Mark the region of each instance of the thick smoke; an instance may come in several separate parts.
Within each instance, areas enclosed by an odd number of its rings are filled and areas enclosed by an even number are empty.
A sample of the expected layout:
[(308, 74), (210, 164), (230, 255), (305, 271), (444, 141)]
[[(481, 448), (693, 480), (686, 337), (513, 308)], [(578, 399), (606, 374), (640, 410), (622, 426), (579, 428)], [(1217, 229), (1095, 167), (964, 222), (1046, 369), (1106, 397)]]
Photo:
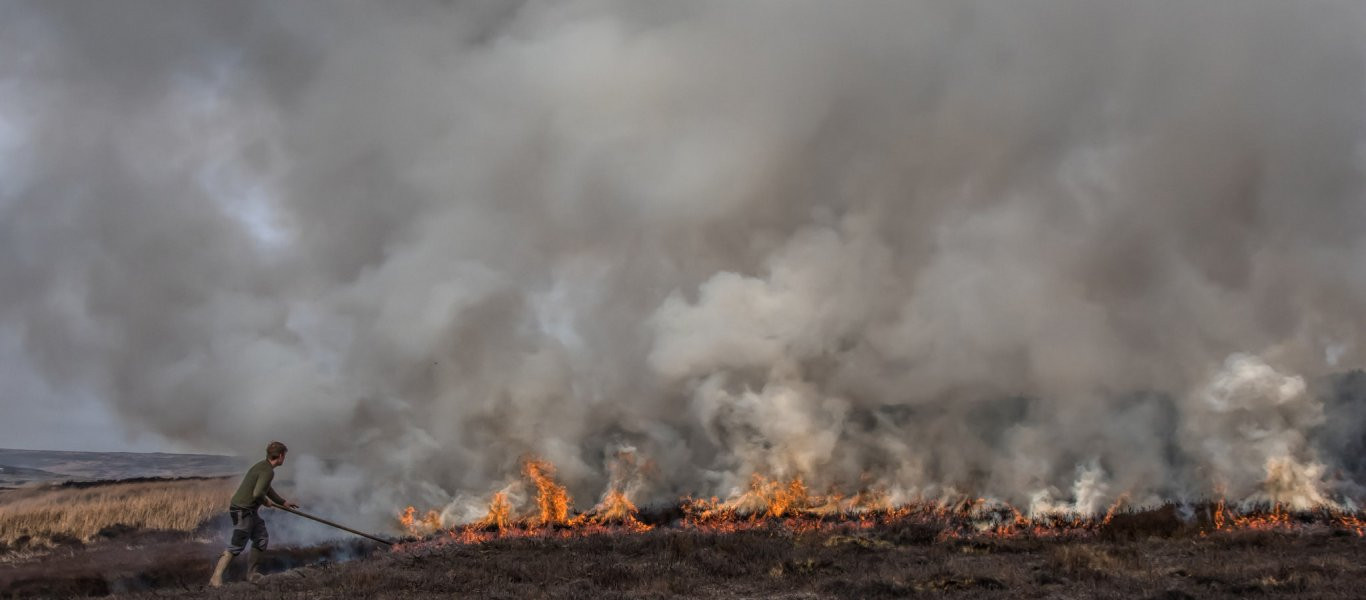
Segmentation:
[(1366, 20), (1359, 2), (734, 2), (84, 3), (46, 0), (0, 7), (0, 328), (53, 388), (104, 399), (133, 431), (152, 431), (194, 447), (254, 454), (274, 437), (295, 448), (299, 488), (381, 522), (403, 504), (482, 500), (515, 482), (519, 458), (533, 454), (554, 462), (581, 506), (597, 501), (627, 447), (647, 466), (629, 485), (637, 503), (740, 490), (752, 475), (803, 477), (811, 489), (877, 487), (899, 499), (985, 493), (1037, 510), (1096, 510), (1125, 492), (1138, 502), (1216, 494), (1253, 501), (1337, 502), (1360, 490), (1362, 426), (1334, 422), (1330, 413), (1358, 415), (1366, 396), (1324, 377), (1366, 364), (1366, 197)]

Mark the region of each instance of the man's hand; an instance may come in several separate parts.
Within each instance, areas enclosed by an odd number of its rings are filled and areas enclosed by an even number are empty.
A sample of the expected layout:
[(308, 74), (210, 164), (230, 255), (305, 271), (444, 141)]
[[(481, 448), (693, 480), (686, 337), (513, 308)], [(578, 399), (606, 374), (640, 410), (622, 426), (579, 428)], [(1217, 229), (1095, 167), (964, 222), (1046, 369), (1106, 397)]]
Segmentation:
[(300, 506), (296, 503), (289, 501), (285, 501), (283, 504), (284, 507), (294, 509), (298, 509), (299, 507)]

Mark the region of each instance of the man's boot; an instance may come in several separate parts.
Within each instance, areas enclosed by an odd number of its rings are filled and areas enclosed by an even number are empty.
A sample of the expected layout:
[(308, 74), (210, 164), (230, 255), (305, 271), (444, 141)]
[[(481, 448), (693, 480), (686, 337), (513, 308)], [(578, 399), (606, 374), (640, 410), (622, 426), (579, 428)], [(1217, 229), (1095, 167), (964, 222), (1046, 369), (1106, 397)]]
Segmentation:
[(246, 577), (249, 582), (255, 582), (261, 577), (257, 570), (258, 564), (263, 553), (263, 551), (253, 548), (249, 551), (247, 567), (247, 573)]
[(231, 553), (225, 550), (220, 557), (217, 563), (209, 583), (210, 587), (221, 587), (222, 583), (222, 578), (226, 569), (233, 557)]

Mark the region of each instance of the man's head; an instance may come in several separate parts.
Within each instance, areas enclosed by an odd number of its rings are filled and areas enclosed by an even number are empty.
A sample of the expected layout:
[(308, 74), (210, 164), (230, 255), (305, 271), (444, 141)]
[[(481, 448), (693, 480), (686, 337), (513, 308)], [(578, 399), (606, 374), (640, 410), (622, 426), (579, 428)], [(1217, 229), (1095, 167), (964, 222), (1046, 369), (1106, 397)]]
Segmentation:
[(268, 462), (277, 467), (284, 463), (286, 454), (288, 449), (283, 443), (277, 441), (273, 441), (268, 444), (266, 451)]

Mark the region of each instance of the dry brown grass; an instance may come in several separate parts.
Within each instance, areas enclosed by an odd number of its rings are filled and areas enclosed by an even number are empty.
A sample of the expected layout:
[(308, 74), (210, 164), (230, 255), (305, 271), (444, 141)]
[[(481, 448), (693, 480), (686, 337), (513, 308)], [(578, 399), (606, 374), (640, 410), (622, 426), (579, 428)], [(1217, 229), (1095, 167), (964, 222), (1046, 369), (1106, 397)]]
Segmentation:
[(74, 541), (87, 542), (107, 528), (125, 527), (148, 530), (193, 531), (211, 517), (225, 510), (233, 481), (226, 479), (194, 479), (110, 484), (87, 487), (46, 487), (8, 491), (0, 495), (0, 545), (46, 545)]

